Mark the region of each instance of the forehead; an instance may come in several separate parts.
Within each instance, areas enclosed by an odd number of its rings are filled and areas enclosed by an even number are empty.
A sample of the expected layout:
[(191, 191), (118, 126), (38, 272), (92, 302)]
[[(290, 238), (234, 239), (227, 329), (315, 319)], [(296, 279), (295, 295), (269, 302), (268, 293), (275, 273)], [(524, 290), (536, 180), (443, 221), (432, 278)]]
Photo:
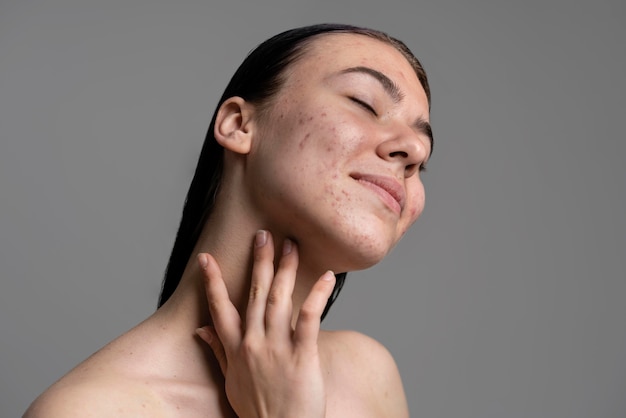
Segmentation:
[(387, 58), (398, 59), (408, 63), (404, 57), (395, 47), (388, 43), (378, 39), (363, 34), (347, 33), (327, 33), (316, 36), (312, 39), (307, 48), (305, 58), (316, 59), (321, 59), (331, 57), (335, 60), (352, 59), (362, 59), (366, 61), (374, 59), (380, 54), (384, 54)]
[(348, 68), (361, 66), (371, 68), (384, 74), (400, 86), (405, 94), (419, 96), (419, 101), (427, 101), (424, 90), (413, 68), (404, 55), (391, 44), (366, 35), (347, 33), (329, 33), (316, 36), (306, 47), (302, 56), (292, 64), (291, 68), (287, 72), (287, 85), (290, 81), (297, 84), (310, 82), (316, 79), (323, 79), (338, 73)]

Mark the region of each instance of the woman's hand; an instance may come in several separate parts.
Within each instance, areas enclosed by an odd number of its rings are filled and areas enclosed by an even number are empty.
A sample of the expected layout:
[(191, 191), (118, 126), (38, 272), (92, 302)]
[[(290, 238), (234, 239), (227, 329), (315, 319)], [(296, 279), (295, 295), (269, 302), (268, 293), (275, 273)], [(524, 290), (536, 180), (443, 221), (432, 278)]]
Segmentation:
[(292, 293), (294, 288), (298, 263), (298, 252), (294, 243), (286, 239), (278, 268), (274, 273), (274, 247), (270, 233), (266, 231), (258, 231), (255, 238), (254, 259), (248, 305), (244, 323), (230, 299), (218, 265), (214, 258), (207, 254), (199, 254), (198, 259), (204, 273), (206, 294), (214, 327), (204, 327), (197, 330), (198, 335), (211, 346), (225, 377), (226, 394), (233, 409), (241, 418), (256, 417), (325, 417), (326, 395), (317, 342), (321, 315), (334, 286), (335, 278), (332, 272), (327, 272), (316, 281), (300, 309), (294, 330), (292, 326)]

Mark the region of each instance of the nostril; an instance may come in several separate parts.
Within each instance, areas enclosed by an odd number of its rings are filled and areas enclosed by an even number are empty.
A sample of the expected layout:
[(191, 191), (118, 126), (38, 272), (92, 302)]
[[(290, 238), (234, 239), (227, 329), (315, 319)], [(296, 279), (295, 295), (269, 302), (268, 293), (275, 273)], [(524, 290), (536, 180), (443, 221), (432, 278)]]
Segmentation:
[(408, 153), (403, 151), (397, 151), (395, 152), (390, 153), (391, 158), (392, 157), (396, 157), (399, 156), (402, 158), (406, 158), (408, 157)]
[(417, 172), (418, 166), (417, 164), (409, 164), (405, 166), (405, 178), (411, 177), (413, 175)]

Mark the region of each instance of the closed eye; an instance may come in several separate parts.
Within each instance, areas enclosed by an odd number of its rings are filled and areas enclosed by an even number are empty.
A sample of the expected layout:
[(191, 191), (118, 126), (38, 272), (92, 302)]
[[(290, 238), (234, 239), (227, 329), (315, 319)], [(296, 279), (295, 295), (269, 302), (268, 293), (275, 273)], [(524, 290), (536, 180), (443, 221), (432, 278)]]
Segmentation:
[(363, 101), (359, 99), (354, 97), (350, 97), (350, 101), (351, 100), (359, 105), (371, 113), (375, 116), (379, 116), (378, 115), (374, 108), (370, 105)]

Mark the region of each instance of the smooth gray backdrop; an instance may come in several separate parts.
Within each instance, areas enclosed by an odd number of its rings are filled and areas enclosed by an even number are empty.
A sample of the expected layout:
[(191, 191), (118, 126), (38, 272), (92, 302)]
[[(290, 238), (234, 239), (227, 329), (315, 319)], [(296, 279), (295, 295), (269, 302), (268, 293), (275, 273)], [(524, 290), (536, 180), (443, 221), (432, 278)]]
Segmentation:
[(245, 54), (263, 39), (290, 27), (328, 21), (374, 26), (406, 41), (429, 72), (433, 94), (434, 155), (425, 177), (427, 208), (415, 227), (384, 262), (368, 271), (352, 273), (325, 326), (360, 330), (383, 342), (397, 358), (413, 417), (521, 417), (626, 418), (626, 134), (626, 17), (624, 1), (499, 1), (495, 0), (369, 1), (179, 1), (3, 0), (0, 11), (0, 417), (20, 416), (32, 399), (82, 359), (153, 312), (188, 185), (217, 98)]

